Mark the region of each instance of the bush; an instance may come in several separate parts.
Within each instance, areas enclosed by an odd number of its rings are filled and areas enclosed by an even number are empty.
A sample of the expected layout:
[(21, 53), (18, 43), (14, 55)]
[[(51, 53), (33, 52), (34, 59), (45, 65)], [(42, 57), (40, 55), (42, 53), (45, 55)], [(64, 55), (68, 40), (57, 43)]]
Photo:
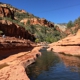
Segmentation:
[(70, 20), (67, 24), (67, 28), (69, 28), (73, 27), (73, 24), (75, 24), (71, 21)]
[(3, 31), (0, 30), (0, 35), (3, 34)]
[(74, 21), (74, 24), (78, 24), (79, 28), (80, 26), (80, 17)]
[(37, 43), (41, 42), (40, 41), (38, 38), (34, 41)]

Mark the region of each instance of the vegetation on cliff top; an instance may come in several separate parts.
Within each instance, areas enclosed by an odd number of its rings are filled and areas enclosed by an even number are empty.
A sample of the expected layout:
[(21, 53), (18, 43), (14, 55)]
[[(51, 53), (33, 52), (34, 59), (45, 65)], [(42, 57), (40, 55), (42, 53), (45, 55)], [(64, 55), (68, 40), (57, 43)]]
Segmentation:
[(67, 24), (67, 29), (70, 29), (70, 31), (73, 35), (74, 34), (76, 33), (79, 28), (80, 30), (80, 17), (77, 18), (77, 19), (73, 21), (69, 21)]

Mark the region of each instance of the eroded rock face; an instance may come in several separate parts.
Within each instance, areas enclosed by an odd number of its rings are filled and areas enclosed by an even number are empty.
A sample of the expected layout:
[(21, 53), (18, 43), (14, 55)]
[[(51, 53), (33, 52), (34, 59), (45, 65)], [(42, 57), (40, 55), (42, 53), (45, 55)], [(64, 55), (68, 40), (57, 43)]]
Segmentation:
[(21, 10), (21, 13), (26, 13), (26, 11), (25, 10)]
[(5, 7), (0, 7), (0, 17), (11, 17), (9, 18), (14, 19), (14, 11), (11, 11), (9, 8)]
[(20, 22), (24, 23), (26, 26), (26, 24), (29, 20), (30, 24), (34, 25), (38, 24), (43, 26), (54, 27), (54, 24), (50, 22), (49, 22), (45, 19), (34, 18), (28, 19), (26, 18), (20, 21)]
[(2, 30), (5, 35), (8, 36), (14, 36), (18, 38), (19, 38), (20, 35), (20, 38), (29, 39), (33, 41), (35, 40), (35, 39), (34, 35), (33, 35), (27, 31), (26, 32), (25, 28), (22, 27), (17, 25), (18, 24), (15, 24), (9, 21), (4, 20), (0, 20), (0, 30)]

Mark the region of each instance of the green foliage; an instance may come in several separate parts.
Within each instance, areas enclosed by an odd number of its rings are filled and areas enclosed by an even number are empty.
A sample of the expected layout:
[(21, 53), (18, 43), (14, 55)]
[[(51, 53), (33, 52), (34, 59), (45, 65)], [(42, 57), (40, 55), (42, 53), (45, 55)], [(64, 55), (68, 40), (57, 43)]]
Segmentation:
[[(67, 28), (71, 30), (69, 31), (73, 34), (75, 34), (78, 30), (79, 28), (80, 30), (80, 17), (78, 17), (74, 22), (70, 21), (68, 22), (67, 27)], [(75, 29), (72, 29), (73, 26)]]
[[(26, 30), (30, 31), (31, 33), (35, 35), (36, 39), (40, 40), (38, 41), (40, 42), (44, 42), (45, 41), (51, 43), (52, 42), (59, 41), (57, 40), (61, 39), (61, 33), (60, 32), (55, 29), (57, 28), (51, 28), (43, 26), (37, 25), (28, 25), (26, 28)], [(37, 41), (36, 41), (34, 42), (39, 42)]]
[(34, 25), (29, 25), (26, 27), (26, 31), (27, 30), (33, 34), (35, 34), (36, 30), (37, 31)]
[(77, 17), (79, 18), (74, 21), (75, 22), (70, 21), (68, 22), (67, 27), (68, 28), (70, 28), (76, 25), (77, 23), (79, 28), (80, 26), (80, 17)]
[(0, 30), (0, 35), (3, 34), (3, 31)]
[(29, 13), (22, 13), (16, 12), (15, 15), (15, 17), (17, 17), (19, 21), (23, 19), (24, 18), (28, 18), (29, 17)]
[(27, 25), (30, 25), (30, 20), (28, 20), (27, 23)]
[(15, 17), (17, 17), (19, 21), (25, 18), (33, 18), (35, 17), (38, 18), (32, 14), (27, 13), (29, 12), (25, 13), (15, 12)]
[(10, 21), (16, 24), (17, 24), (22, 27), (25, 27), (25, 25), (17, 20), (14, 20), (10, 18), (6, 17), (5, 17), (2, 19)]
[(71, 21), (70, 20), (67, 24), (67, 28), (69, 28), (73, 27), (73, 22)]
[(37, 43), (39, 43), (40, 41), (37, 37), (35, 41)]
[(74, 24), (78, 24), (79, 28), (80, 26), (80, 17), (74, 21)]

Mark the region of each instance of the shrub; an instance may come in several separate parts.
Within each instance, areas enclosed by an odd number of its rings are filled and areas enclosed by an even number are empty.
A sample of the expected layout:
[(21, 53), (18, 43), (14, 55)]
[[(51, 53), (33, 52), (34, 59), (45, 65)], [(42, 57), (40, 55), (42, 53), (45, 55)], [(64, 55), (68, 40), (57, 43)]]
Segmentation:
[(0, 35), (3, 34), (3, 31), (0, 30)]
[(40, 41), (38, 38), (34, 41), (37, 43), (41, 42)]
[(67, 24), (67, 28), (69, 28), (73, 27), (73, 22), (71, 21), (70, 20)]

